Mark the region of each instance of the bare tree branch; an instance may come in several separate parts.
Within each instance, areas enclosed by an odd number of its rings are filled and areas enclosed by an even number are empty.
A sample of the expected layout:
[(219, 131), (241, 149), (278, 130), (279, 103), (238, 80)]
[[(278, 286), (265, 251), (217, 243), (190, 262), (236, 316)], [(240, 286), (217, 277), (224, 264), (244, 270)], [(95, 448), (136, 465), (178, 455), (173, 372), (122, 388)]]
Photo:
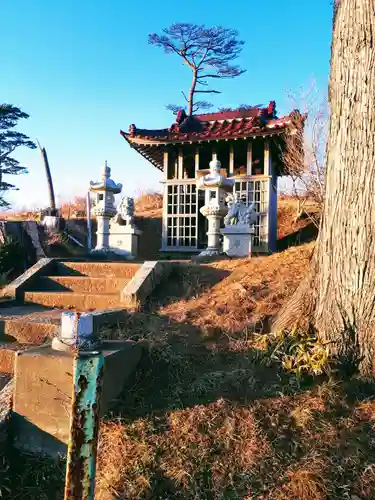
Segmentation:
[(215, 90), (195, 90), (195, 93), (212, 93), (219, 94), (222, 92)]
[[(305, 211), (306, 202), (312, 201), (320, 213), (323, 207), (325, 193), (324, 172), (325, 147), (327, 134), (328, 112), (327, 102), (321, 96), (314, 83), (306, 92), (302, 88), (299, 94), (291, 94), (289, 97), (295, 108), (302, 108), (303, 114), (296, 117), (292, 133), (286, 136), (282, 157), (286, 174), (291, 178), (293, 195), (298, 199), (298, 209), (297, 218), (304, 214), (310, 216)], [(319, 222), (315, 216), (311, 219), (317, 226)], [(307, 121), (304, 120), (307, 114)]]
[[(206, 78), (224, 79), (238, 77), (246, 71), (237, 66), (231, 64), (239, 55), (245, 42), (238, 40), (238, 34), (236, 30), (224, 28), (220, 26), (208, 28), (203, 25), (198, 25), (186, 23), (176, 23), (162, 30), (162, 36), (155, 33), (149, 35), (149, 43), (163, 49), (165, 53), (174, 53), (183, 59), (184, 63), (188, 65), (192, 71), (193, 75), (192, 81), (187, 99), (189, 116), (197, 109), (194, 99), (196, 93), (221, 93), (215, 89), (208, 91), (201, 90), (196, 86), (207, 86)], [(209, 103), (204, 102), (204, 107)]]

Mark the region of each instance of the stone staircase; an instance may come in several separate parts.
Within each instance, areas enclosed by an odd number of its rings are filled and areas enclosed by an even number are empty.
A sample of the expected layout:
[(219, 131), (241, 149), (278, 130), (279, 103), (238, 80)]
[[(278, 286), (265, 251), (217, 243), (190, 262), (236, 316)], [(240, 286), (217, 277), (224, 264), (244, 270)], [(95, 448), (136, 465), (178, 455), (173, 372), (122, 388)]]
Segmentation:
[[(46, 262), (39, 262), (2, 291), (2, 297), (13, 296), (11, 301), (0, 305), (0, 373), (10, 373), (13, 368), (13, 360), (16, 352), (32, 345), (41, 345), (56, 335), (60, 327), (62, 311), (96, 312), (104, 314), (98, 314), (98, 329), (105, 324), (117, 324), (124, 316), (124, 311), (134, 309), (134, 305), (123, 292), (127, 284), (132, 280), (132, 290), (138, 281), (147, 290), (140, 295), (144, 299), (160, 281), (151, 275), (147, 283), (147, 271), (152, 263), (144, 266), (142, 263), (114, 262), (70, 261), (51, 259), (41, 259)], [(136, 272), (141, 272), (137, 281)]]
[(118, 262), (114, 263), (94, 262), (57, 262), (53, 273), (46, 276), (39, 277), (34, 284), (29, 286), (24, 294), (24, 302), (65, 310), (90, 311), (101, 309), (126, 308), (126, 304), (121, 301), (121, 293), (125, 286), (140, 268), (142, 264), (124, 263)]

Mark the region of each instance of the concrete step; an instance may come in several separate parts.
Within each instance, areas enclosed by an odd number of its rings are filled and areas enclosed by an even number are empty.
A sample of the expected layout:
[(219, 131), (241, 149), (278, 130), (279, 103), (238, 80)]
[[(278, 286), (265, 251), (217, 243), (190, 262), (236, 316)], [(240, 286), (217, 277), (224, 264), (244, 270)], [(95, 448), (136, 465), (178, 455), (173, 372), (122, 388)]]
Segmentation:
[(23, 344), (42, 344), (46, 339), (51, 338), (58, 332), (61, 319), (61, 310), (44, 308), (38, 305), (30, 304), (32, 305), (21, 305), (4, 308), (0, 308), (0, 340), (16, 341)]
[(71, 262), (65, 261), (63, 262), (58, 262), (55, 268), (56, 269), (54, 274), (57, 276), (82, 276), (114, 278), (132, 278), (136, 272), (140, 269), (141, 265), (140, 263), (119, 262)]
[(110, 309), (118, 307), (121, 307), (120, 298), (120, 294), (93, 294), (69, 292), (30, 292), (26, 292), (24, 297), (25, 303), (37, 304), (50, 307), (68, 310), (75, 310), (85, 312), (100, 309)]
[(0, 342), (0, 374), (14, 374), (14, 364), (16, 353), (20, 350), (24, 349), (28, 345), (24, 345), (14, 342)]
[(38, 281), (28, 291), (61, 291), (59, 292), (73, 291), (79, 293), (96, 293), (105, 294), (120, 293), (125, 286), (130, 280), (130, 278), (109, 278), (85, 276), (46, 276), (38, 279)]
[(6, 320), (0, 319), (0, 330), (2, 334), (0, 338), (4, 335), (4, 337), (21, 343), (30, 344), (42, 344), (47, 340), (53, 338), (58, 333), (60, 321), (48, 323), (28, 322), (21, 320)]

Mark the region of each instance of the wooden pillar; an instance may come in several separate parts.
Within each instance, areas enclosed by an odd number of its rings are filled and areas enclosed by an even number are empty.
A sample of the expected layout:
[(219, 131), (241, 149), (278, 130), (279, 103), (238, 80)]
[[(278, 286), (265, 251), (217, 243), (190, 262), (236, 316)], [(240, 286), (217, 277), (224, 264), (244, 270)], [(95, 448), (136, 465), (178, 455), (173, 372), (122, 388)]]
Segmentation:
[[(168, 151), (164, 151), (164, 175), (163, 198), (163, 203), (162, 226), (162, 251), (167, 247), (167, 226), (168, 220), (167, 222), (168, 206), (168, 186), (167, 182), (168, 178)], [(172, 175), (173, 178), (173, 172)]]
[(164, 180), (168, 180), (168, 151), (166, 150), (165, 149), (163, 157), (164, 175)]
[(272, 177), (269, 181), (269, 202), (268, 225), (268, 248), (269, 252), (275, 252), (277, 247), (277, 181), (277, 177), (274, 173)]
[(276, 251), (277, 233), (277, 178), (273, 171), (272, 164), (272, 158), (270, 146), (270, 138), (266, 138), (264, 145), (264, 174), (270, 177), (268, 181), (268, 207), (267, 222), (268, 244), (268, 252), (272, 252)]
[(252, 141), (251, 138), (248, 142), (247, 147), (247, 175), (250, 176), (252, 175)]
[(234, 150), (233, 143), (230, 143), (229, 158), (229, 175), (232, 176), (233, 176), (234, 172)]
[(264, 142), (264, 173), (265, 175), (272, 176), (271, 154), (270, 149), (270, 141), (267, 137)]
[(182, 148), (179, 148), (178, 151), (178, 171), (177, 178), (179, 179), (183, 179), (183, 152)]
[[(196, 173), (199, 169), (199, 148), (197, 145), (195, 152), (195, 171)], [(194, 176), (197, 177), (197, 175)]]

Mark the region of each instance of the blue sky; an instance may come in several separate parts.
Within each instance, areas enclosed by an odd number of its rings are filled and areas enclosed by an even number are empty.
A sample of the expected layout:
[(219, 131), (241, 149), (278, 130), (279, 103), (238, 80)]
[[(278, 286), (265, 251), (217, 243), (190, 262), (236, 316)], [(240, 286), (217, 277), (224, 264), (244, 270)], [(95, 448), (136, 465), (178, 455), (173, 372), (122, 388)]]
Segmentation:
[[(161, 176), (154, 167), (131, 150), (119, 133), (120, 128), (127, 131), (131, 122), (142, 128), (156, 128), (168, 126), (173, 122), (173, 115), (165, 109), (165, 104), (180, 102), (180, 91), (188, 88), (191, 77), (187, 68), (173, 55), (165, 55), (162, 50), (148, 45), (147, 37), (150, 32), (157, 32), (174, 22), (187, 22), (236, 28), (246, 43), (238, 63), (248, 71), (239, 78), (218, 83), (221, 94), (212, 98), (215, 107), (232, 106), (243, 103), (256, 104), (276, 100), (279, 113), (288, 112), (287, 90), (297, 91), (300, 86), (307, 86), (313, 76), (322, 91), (326, 92), (328, 82), (331, 30), (331, 5), (329, 0), (306, 2), (299, 0), (245, 0), (206, 2), (199, 0), (180, 2), (169, 0), (130, 2), (123, 0), (0, 0), (2, 24), (0, 32), (1, 59), (0, 100), (20, 107), (30, 115), (30, 119), (20, 123), (18, 129), (41, 142), (47, 149), (56, 191), (61, 199), (66, 200), (85, 193), (90, 180), (97, 180), (101, 166), (108, 160), (114, 180), (124, 184), (123, 193), (127, 195), (150, 189), (160, 189)], [(39, 151), (19, 150), (16, 156), (31, 172), (14, 179), (20, 190), (11, 194), (8, 199), (17, 207), (27, 206), (32, 207), (47, 206), (48, 198), (45, 176)]]

